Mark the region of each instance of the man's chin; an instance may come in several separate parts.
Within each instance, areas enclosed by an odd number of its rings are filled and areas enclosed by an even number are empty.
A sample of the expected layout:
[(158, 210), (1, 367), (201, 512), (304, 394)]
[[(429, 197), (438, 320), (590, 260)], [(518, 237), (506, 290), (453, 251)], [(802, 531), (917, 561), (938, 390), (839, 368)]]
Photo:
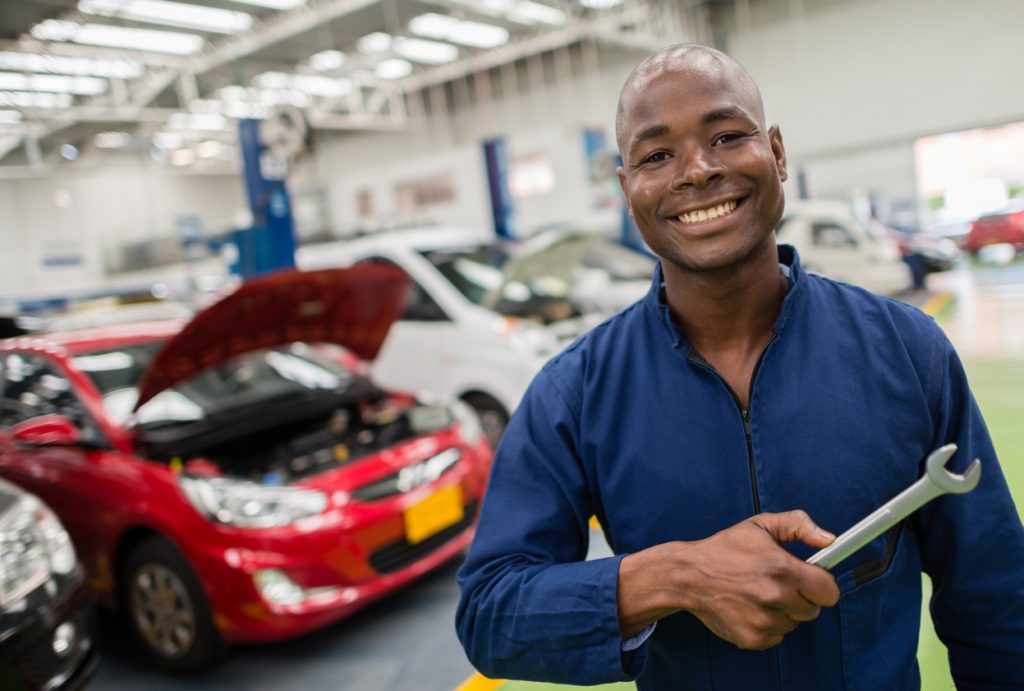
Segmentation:
[(716, 248), (684, 250), (680, 248), (663, 258), (675, 265), (684, 272), (703, 275), (726, 274), (731, 273), (756, 260), (764, 252), (770, 251), (774, 254), (775, 250), (772, 236), (764, 240), (766, 241), (749, 246)]

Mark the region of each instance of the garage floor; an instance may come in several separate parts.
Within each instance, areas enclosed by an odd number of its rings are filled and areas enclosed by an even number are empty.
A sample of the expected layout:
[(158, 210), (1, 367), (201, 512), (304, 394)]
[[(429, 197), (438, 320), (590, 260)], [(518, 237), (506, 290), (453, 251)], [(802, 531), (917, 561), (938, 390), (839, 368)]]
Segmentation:
[[(236, 648), (223, 664), (205, 675), (179, 679), (155, 673), (135, 660), (130, 642), (117, 621), (105, 617), (100, 632), (102, 659), (99, 671), (90, 688), (99, 691), (183, 691), (187, 690), (238, 691), (291, 688), (340, 691), (451, 691), (475, 676), (454, 635), (453, 615), (458, 593), (454, 578), (457, 565), (451, 564), (395, 596), (364, 609), (350, 619), (300, 639), (280, 644)], [(937, 312), (938, 319), (965, 359), (973, 381), (973, 363), (977, 363), (980, 384), (985, 384), (985, 373), (1011, 366), (1024, 370), (1024, 261), (1007, 266), (965, 269), (929, 277), (930, 295), (910, 296), (910, 300)], [(922, 642), (922, 668), (925, 691), (950, 687), (939, 642)], [(981, 389), (975, 391), (986, 416), (999, 416), (1004, 406), (1024, 407), (1019, 394), (1008, 400), (989, 399)], [(594, 533), (594, 557), (608, 553), (599, 533)], [(558, 687), (509, 683), (504, 689), (554, 689)], [(989, 422), (1001, 450), (1000, 427), (994, 418)], [(1021, 480), (1014, 488), (1019, 500), (1024, 490), (1024, 472), (1017, 473)], [(1024, 457), (1014, 457), (1024, 449), (1006, 441), (1016, 450), (1011, 461), (1024, 466)], [(494, 687), (477, 676), (469, 687)], [(1011, 459), (1003, 450), (1003, 464), (1009, 466)]]

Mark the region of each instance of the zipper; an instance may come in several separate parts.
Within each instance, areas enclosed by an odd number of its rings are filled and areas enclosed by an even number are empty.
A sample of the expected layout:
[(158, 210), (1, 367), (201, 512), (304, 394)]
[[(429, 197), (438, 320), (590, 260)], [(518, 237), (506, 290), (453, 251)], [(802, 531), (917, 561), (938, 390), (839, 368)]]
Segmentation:
[(748, 468), (750, 476), (754, 509), (755, 514), (761, 513), (761, 508), (758, 488), (756, 482), (756, 473), (753, 450), (752, 439), (752, 435), (749, 409), (745, 408), (741, 408), (741, 414), (744, 428), (748, 461)]
[[(761, 513), (761, 504), (756, 479), (756, 472), (752, 440), (752, 428), (749, 409), (743, 407), (738, 395), (734, 391), (708, 361), (694, 349), (687, 357), (687, 359), (715, 375), (731, 395), (741, 416), (743, 425), (746, 445), (748, 465), (748, 471), (750, 478), (752, 499), (755, 515)], [(760, 353), (751, 376), (748, 394), (748, 400), (752, 400), (756, 377), (767, 350), (778, 336), (773, 332), (771, 339), (765, 344)]]

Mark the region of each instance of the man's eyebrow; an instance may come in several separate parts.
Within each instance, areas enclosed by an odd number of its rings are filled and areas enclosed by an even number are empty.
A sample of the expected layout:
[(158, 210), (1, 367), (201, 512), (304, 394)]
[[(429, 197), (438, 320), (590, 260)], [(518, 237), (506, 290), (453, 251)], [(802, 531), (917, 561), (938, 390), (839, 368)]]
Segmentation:
[(734, 119), (750, 119), (749, 115), (741, 109), (734, 107), (726, 107), (707, 112), (702, 118), (702, 124), (711, 124), (719, 120)]
[(646, 128), (642, 130), (633, 138), (632, 145), (637, 145), (647, 140), (659, 137), (669, 133), (670, 129), (667, 124), (658, 124)]

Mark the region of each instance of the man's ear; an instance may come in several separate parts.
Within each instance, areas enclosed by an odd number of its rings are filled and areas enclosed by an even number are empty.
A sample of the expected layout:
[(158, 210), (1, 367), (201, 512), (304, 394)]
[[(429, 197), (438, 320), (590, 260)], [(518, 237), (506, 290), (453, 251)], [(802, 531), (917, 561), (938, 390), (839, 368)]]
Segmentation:
[(629, 196), (627, 189), (627, 179), (623, 166), (618, 166), (616, 171), (626, 204), (628, 213), (630, 218), (634, 218)]
[(780, 180), (784, 182), (788, 179), (788, 174), (786, 164), (786, 156), (781, 132), (778, 125), (772, 125), (768, 134), (773, 153), (775, 158)]

